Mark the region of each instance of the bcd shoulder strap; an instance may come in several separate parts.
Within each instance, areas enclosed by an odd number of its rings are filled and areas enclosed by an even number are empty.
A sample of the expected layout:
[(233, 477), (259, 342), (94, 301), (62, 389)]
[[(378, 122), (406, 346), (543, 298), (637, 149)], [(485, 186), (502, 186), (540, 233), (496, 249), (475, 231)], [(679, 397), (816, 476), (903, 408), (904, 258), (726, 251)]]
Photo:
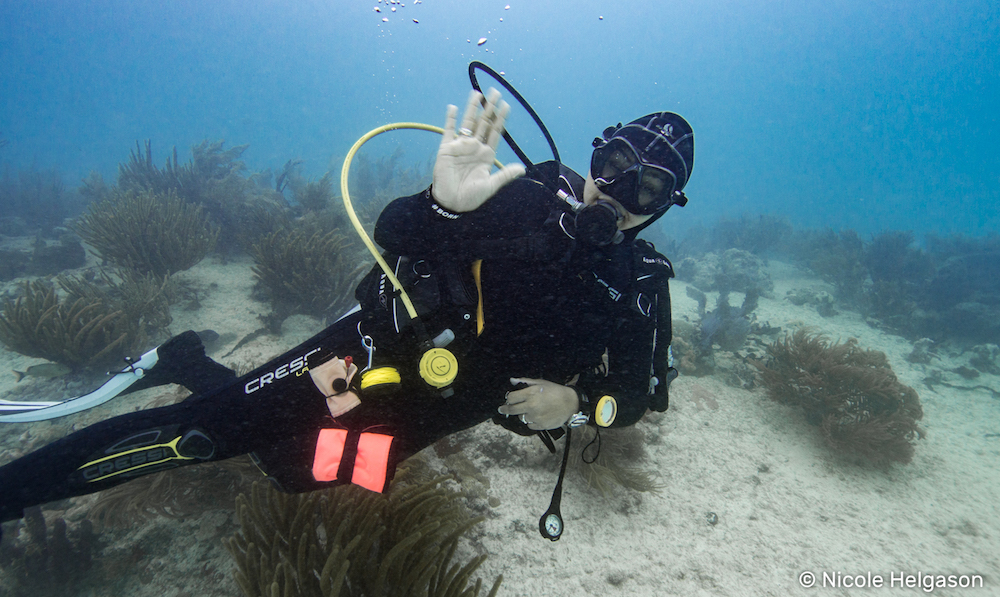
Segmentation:
[(655, 314), (656, 322), (653, 358), (653, 374), (656, 380), (650, 400), (650, 409), (660, 412), (666, 411), (669, 405), (669, 385), (678, 375), (677, 370), (670, 365), (671, 358), (670, 347), (672, 340), (672, 320), (669, 287), (669, 280), (675, 276), (671, 262), (656, 250), (652, 243), (640, 239), (636, 243), (636, 267), (638, 294), (646, 290), (651, 294), (650, 309)]

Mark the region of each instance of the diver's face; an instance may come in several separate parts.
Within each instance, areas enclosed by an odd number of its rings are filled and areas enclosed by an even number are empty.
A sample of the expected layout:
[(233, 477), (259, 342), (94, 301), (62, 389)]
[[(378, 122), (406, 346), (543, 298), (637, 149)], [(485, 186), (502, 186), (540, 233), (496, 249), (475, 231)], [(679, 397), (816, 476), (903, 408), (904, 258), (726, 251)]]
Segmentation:
[(599, 200), (603, 200), (615, 207), (619, 214), (618, 227), (619, 230), (627, 230), (638, 226), (644, 223), (652, 217), (652, 215), (636, 215), (626, 210), (620, 203), (610, 196), (600, 191), (595, 183), (592, 175), (588, 174), (585, 183), (583, 198), (584, 205), (593, 205)]

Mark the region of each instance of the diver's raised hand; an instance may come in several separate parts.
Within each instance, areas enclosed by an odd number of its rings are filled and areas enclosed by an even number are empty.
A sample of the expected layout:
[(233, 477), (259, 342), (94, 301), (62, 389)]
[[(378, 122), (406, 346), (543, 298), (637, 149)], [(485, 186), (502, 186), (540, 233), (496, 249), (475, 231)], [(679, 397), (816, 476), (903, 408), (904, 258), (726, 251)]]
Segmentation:
[(471, 92), (460, 128), (456, 129), (458, 109), (454, 104), (448, 106), (443, 136), (438, 152), (433, 172), (432, 194), (436, 202), (447, 210), (457, 213), (468, 212), (477, 209), (505, 185), (524, 174), (525, 170), (521, 164), (509, 164), (491, 174), (491, 170), (510, 107), (506, 102), (501, 100), (499, 90), (489, 89), (483, 106), (484, 95), (476, 91)]

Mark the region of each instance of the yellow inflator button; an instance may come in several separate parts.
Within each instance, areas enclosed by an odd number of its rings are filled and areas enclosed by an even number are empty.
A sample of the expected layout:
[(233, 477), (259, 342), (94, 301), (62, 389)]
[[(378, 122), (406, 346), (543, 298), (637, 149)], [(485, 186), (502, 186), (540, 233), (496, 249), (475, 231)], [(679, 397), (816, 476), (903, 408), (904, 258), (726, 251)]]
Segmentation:
[(451, 384), (457, 375), (458, 365), (456, 357), (449, 351), (443, 348), (433, 348), (422, 355), (419, 365), (421, 377), (430, 385), (437, 388), (444, 388)]

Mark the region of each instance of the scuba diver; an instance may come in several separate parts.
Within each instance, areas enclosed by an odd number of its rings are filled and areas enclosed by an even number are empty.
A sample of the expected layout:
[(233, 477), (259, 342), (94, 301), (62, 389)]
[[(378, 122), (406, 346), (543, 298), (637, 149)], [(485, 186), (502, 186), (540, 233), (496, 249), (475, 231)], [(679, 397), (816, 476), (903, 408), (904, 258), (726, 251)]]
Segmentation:
[[(457, 107), (449, 106), (430, 189), (389, 203), (378, 219), (374, 233), (388, 267), (376, 266), (356, 289), (359, 306), (308, 341), (242, 376), (209, 358), (195, 332), (180, 333), (117, 374), (138, 379), (119, 394), (168, 383), (182, 384), (193, 394), (177, 404), (122, 415), (81, 429), (0, 467), (0, 522), (18, 519), (26, 507), (99, 491), (156, 471), (248, 454), (273, 484), (285, 492), (303, 492), (350, 482), (381, 493), (389, 486), (398, 463), (444, 437), (491, 419), (518, 434), (539, 436), (553, 452), (554, 441), (566, 435), (563, 466), (552, 505), (540, 523), (542, 535), (555, 541), (563, 531), (557, 505), (572, 429), (585, 425), (604, 427), (633, 425), (649, 410), (666, 411), (668, 385), (677, 373), (670, 365), (670, 262), (637, 236), (675, 204), (683, 206), (693, 162), (693, 131), (679, 115), (663, 111), (608, 128), (596, 140), (586, 179), (556, 161), (531, 166), (509, 165), (490, 172), (510, 108), (492, 88), (486, 95), (473, 91), (459, 125)], [(36, 420), (27, 415), (0, 415), (0, 420)]]

